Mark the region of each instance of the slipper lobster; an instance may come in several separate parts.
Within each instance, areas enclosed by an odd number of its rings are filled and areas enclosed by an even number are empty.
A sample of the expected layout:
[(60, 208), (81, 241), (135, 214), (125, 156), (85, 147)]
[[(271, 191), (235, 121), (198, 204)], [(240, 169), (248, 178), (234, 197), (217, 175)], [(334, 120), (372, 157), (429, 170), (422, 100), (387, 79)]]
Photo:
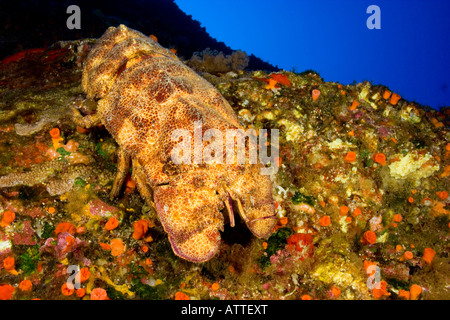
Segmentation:
[[(73, 109), (74, 121), (79, 125), (87, 127), (102, 123), (118, 143), (118, 170), (111, 192), (112, 197), (117, 197), (131, 164), (133, 178), (140, 194), (154, 207), (176, 255), (192, 262), (206, 262), (218, 252), (221, 240), (219, 231), (224, 231), (225, 218), (223, 212), (228, 212), (229, 222), (234, 227), (234, 212), (237, 211), (255, 237), (264, 238), (270, 236), (277, 221), (272, 193), (272, 183), (269, 176), (261, 173), (262, 164), (238, 163), (188, 162), (176, 163), (172, 155), (180, 141), (172, 137), (175, 130), (184, 130), (194, 136), (198, 133), (205, 135), (209, 129), (225, 134), (226, 130), (243, 128), (231, 106), (212, 85), (179, 60), (176, 55), (153, 40), (139, 32), (121, 25), (117, 27), (110, 27), (91, 50), (85, 62), (82, 77), (82, 86), (88, 98), (98, 100), (97, 113), (82, 116), (77, 109)], [(202, 154), (208, 146), (208, 141), (203, 140), (197, 150), (192, 142), (183, 137), (183, 141)], [(247, 155), (250, 142), (245, 146)], [(200, 127), (193, 124), (201, 123)]]

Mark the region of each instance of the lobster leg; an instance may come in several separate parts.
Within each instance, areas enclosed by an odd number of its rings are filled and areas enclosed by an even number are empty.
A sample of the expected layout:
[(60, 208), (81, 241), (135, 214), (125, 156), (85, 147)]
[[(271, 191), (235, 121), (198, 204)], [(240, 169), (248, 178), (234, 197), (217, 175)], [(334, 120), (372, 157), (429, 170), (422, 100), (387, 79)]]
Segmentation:
[(224, 202), (229, 216), (230, 222), (230, 226), (233, 227), (235, 226), (234, 213), (232, 205), (231, 197), (229, 193), (227, 193), (227, 198)]
[(99, 113), (83, 116), (77, 108), (72, 107), (72, 119), (76, 125), (86, 128), (90, 128), (97, 125), (101, 123), (101, 117)]
[(152, 190), (145, 182), (146, 178), (145, 173), (142, 168), (142, 167), (137, 160), (133, 159), (132, 162), (132, 177), (135, 182), (139, 192), (143, 197), (149, 205), (155, 207), (153, 200)]
[(129, 170), (130, 164), (130, 157), (126, 152), (124, 149), (119, 147), (117, 154), (118, 158), (117, 173), (110, 193), (110, 197), (111, 199), (118, 196), (119, 193), (122, 185)]

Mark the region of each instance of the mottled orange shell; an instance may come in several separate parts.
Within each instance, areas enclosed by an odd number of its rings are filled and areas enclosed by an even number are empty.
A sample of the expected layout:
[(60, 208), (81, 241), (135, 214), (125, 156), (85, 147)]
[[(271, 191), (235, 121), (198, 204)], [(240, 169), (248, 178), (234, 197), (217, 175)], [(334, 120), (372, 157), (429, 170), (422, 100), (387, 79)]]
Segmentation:
[[(223, 202), (228, 200), (229, 195), (224, 186), (240, 199), (249, 219), (273, 216), (272, 184), (269, 178), (259, 173), (260, 165), (191, 164), (175, 165), (170, 158), (171, 152), (177, 142), (170, 139), (174, 129), (186, 129), (194, 136), (194, 121), (202, 121), (202, 133), (211, 128), (220, 130), (225, 135), (225, 129), (242, 129), (235, 113), (229, 104), (212, 85), (180, 61), (173, 53), (139, 32), (121, 25), (116, 28), (110, 27), (91, 51), (84, 66), (82, 85), (89, 98), (99, 99), (97, 110), (104, 125), (118, 143), (143, 169), (146, 186), (152, 189), (158, 215), (176, 254), (190, 261), (201, 262), (209, 259), (218, 251), (224, 220), (221, 211), (224, 207)], [(271, 233), (275, 221), (273, 217), (252, 222), (249, 228), (257, 236), (264, 237)]]

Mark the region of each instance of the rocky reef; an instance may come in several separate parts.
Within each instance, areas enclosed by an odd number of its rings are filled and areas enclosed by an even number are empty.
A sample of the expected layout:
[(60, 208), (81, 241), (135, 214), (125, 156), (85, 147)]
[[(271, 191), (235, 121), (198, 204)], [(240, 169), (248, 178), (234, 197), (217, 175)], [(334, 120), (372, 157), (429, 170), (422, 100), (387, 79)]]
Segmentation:
[[(207, 263), (195, 264), (176, 257), (154, 209), (145, 202), (136, 190), (134, 182), (129, 176), (119, 198), (110, 201), (109, 195), (117, 165), (117, 144), (102, 125), (87, 130), (74, 124), (70, 116), (70, 107), (76, 107), (84, 114), (95, 113), (95, 102), (86, 98), (81, 89), (82, 63), (95, 41), (88, 39), (71, 42), (60, 42), (47, 49), (30, 49), (0, 61), (0, 299), (344, 299), (449, 299), (449, 196), (450, 158), (449, 109), (433, 110), (403, 99), (388, 87), (367, 82), (348, 85), (325, 81), (315, 71), (270, 73), (244, 70), (245, 59), (240, 52), (238, 63), (232, 64), (233, 58), (220, 54), (197, 56), (185, 62), (214, 85), (228, 101), (245, 127), (256, 129), (279, 129), (280, 139), (277, 175), (272, 176), (278, 221), (273, 234), (267, 239), (255, 239), (237, 216), (234, 229), (227, 225), (222, 235), (222, 246), (217, 255)], [(76, 273), (79, 285), (68, 286), (68, 278)]]

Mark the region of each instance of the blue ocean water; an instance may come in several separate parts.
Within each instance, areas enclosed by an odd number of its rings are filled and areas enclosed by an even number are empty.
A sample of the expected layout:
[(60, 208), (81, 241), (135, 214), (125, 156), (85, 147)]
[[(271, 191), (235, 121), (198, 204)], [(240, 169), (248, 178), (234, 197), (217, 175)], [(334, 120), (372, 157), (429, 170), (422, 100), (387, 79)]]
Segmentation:
[[(450, 41), (450, 1), (438, 0), (425, 1), (421, 0), (345, 0), (341, 1), (327, 0), (280, 0), (276, 1), (262, 0), (247, 0), (209, 1), (207, 5), (202, 0), (175, 0), (176, 4), (184, 11), (200, 22), (209, 34), (219, 41), (223, 41), (233, 49), (241, 49), (249, 54), (253, 54), (283, 69), (299, 71), (310, 69), (318, 71), (325, 80), (349, 84), (366, 80), (385, 85), (406, 99), (437, 109), (442, 106), (450, 106), (450, 61), (449, 57)], [(380, 29), (369, 29), (366, 24), (372, 13), (366, 13), (370, 5), (376, 5), (380, 10)]]

